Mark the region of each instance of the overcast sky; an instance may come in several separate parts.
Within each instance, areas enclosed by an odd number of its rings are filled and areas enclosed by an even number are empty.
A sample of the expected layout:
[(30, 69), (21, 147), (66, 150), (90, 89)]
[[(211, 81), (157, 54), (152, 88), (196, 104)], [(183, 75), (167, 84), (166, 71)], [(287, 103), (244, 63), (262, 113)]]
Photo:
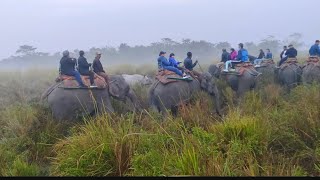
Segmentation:
[(165, 36), (179, 41), (183, 38), (190, 38), (196, 40), (206, 40), (211, 42), (228, 41), (233, 44), (246, 41), (257, 41), (269, 35), (273, 35), (279, 38), (283, 38), (295, 32), (302, 32), (304, 41), (308, 44), (312, 44), (315, 39), (320, 39), (320, 29), (319, 14), (320, 0), (0, 0), (0, 39), (1, 43), (0, 54), (0, 59), (12, 55), (19, 45), (28, 44), (36, 46), (39, 50), (47, 52), (54, 52), (66, 49), (87, 49), (91, 47), (102, 47), (106, 45), (116, 46), (125, 41), (130, 45), (145, 44), (158, 41)]

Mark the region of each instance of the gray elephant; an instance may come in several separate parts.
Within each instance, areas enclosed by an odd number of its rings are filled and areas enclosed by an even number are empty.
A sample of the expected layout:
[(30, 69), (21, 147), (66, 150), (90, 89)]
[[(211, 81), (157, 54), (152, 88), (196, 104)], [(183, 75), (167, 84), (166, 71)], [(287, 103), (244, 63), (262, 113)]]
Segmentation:
[(171, 83), (165, 85), (158, 81), (153, 83), (149, 90), (149, 97), (148, 95), (150, 105), (153, 109), (166, 115), (167, 115), (167, 110), (172, 110), (173, 115), (177, 115), (177, 111), (178, 107), (181, 103), (185, 103), (189, 101), (191, 96), (198, 91), (203, 90), (207, 92), (211, 95), (214, 100), (215, 110), (220, 116), (220, 108), (219, 93), (211, 75), (207, 72), (202, 74), (199, 80), (194, 79), (190, 82), (183, 81), (179, 81)]
[(111, 102), (111, 96), (118, 100), (122, 101), (126, 101), (127, 97), (133, 103), (136, 109), (139, 109), (139, 104), (137, 98), (135, 94), (129, 86), (121, 75), (114, 75), (110, 77), (109, 88), (101, 89), (66, 89), (60, 87), (62, 82), (54, 84), (45, 91), (42, 95), (42, 100), (47, 99), (48, 105), (52, 111), (53, 117), (57, 120), (72, 120), (76, 119), (80, 116), (98, 113), (102, 113), (106, 112), (110, 113), (114, 112)]
[(274, 62), (272, 61), (267, 60), (266, 62), (262, 62), (260, 66), (261, 67), (255, 67), (256, 70), (261, 73), (261, 75), (260, 79), (257, 83), (257, 86), (260, 87), (264, 87), (264, 86), (269, 84), (273, 84), (277, 81), (276, 70), (276, 66)]
[(304, 64), (302, 75), (302, 82), (305, 84), (320, 83), (320, 67), (319, 58), (309, 58), (309, 59), (305, 65)]
[(221, 69), (221, 68), (216, 65), (210, 65), (209, 68), (209, 73), (215, 77), (219, 79), (224, 79), (231, 88), (232, 90), (236, 92), (238, 97), (240, 97), (246, 93), (247, 92), (255, 88), (256, 87), (256, 83), (259, 76), (260, 75), (256, 73), (258, 72), (253, 72), (250, 70), (245, 70), (242, 75), (238, 75), (237, 73), (224, 73)]
[(277, 74), (280, 85), (284, 86), (287, 91), (289, 91), (293, 88), (300, 84), (302, 81), (302, 69), (298, 63), (296, 62), (290, 62), (283, 64), (280, 68), (276, 70), (276, 74)]

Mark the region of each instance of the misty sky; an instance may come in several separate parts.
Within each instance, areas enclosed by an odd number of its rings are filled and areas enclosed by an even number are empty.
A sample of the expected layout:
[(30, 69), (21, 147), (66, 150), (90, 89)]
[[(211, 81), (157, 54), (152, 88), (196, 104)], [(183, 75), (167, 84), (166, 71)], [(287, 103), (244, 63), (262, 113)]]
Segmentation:
[(66, 49), (87, 49), (91, 47), (102, 47), (106, 45), (116, 46), (125, 41), (130, 45), (147, 44), (158, 41), (165, 36), (179, 41), (183, 38), (190, 38), (194, 40), (206, 40), (211, 42), (228, 41), (233, 44), (246, 41), (257, 41), (269, 35), (273, 35), (280, 39), (295, 32), (302, 32), (305, 43), (312, 44), (315, 39), (320, 39), (320, 29), (319, 14), (320, 0), (0, 0), (0, 38), (1, 42), (0, 59), (10, 56), (15, 52), (19, 45), (28, 44), (36, 46), (40, 51), (49, 52), (54, 52)]

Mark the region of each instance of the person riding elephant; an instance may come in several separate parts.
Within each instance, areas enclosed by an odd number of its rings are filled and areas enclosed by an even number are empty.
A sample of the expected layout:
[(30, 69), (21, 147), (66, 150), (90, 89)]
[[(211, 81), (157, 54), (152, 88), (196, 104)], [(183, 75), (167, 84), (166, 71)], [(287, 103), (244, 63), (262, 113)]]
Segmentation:
[(188, 52), (187, 55), (187, 57), (184, 61), (184, 67), (188, 70), (194, 72), (192, 73), (198, 77), (202, 76), (201, 75), (201, 74), (193, 69), (198, 63), (198, 60), (194, 61), (196, 62), (194, 63), (193, 64), (192, 55), (193, 57), (192, 52)]
[(77, 59), (70, 58), (69, 54), (69, 50), (68, 52), (67, 50), (63, 52), (63, 56), (60, 61), (60, 73), (61, 75), (74, 76), (80, 87), (87, 87), (83, 82), (82, 80), (79, 72), (75, 70), (76, 60)]
[(229, 58), (230, 54), (228, 53), (226, 49), (222, 49), (221, 61), (219, 61), (224, 63), (229, 60)]
[(249, 58), (248, 57), (248, 51), (245, 49), (244, 48), (243, 43), (240, 43), (239, 46), (238, 57), (237, 55), (236, 61), (231, 61), (231, 60), (226, 62), (225, 69), (222, 71), (227, 72), (229, 72), (229, 70), (228, 70), (231, 63), (234, 62), (248, 62)]
[(319, 45), (320, 41), (318, 40), (316, 40), (314, 45), (311, 46), (309, 50), (309, 55), (312, 56), (316, 56), (320, 57), (320, 49)]
[(172, 52), (169, 56), (169, 62), (171, 65), (172, 66), (180, 70), (181, 70), (182, 73), (184, 73), (184, 68), (183, 67), (179, 67), (179, 64), (183, 63), (178, 61), (175, 59), (175, 54), (173, 53)]
[(80, 57), (79, 55), (78, 62), (78, 66), (79, 70), (78, 68), (80, 74), (85, 76), (89, 76), (90, 78), (90, 83), (92, 87), (95, 86), (94, 83), (94, 73), (88, 69), (90, 68), (92, 64), (87, 62), (87, 60), (84, 56), (85, 52), (81, 50), (79, 53)]
[(297, 51), (293, 46), (291, 43), (288, 47), (290, 48), (286, 51), (285, 56), (287, 57), (284, 57), (284, 58), (280, 60), (278, 69), (288, 58), (296, 58), (297, 56)]
[(157, 60), (158, 62), (158, 69), (161, 70), (163, 69), (171, 71), (175, 73), (180, 76), (185, 77), (182, 72), (183, 71), (181, 71), (177, 68), (173, 66), (174, 65), (170, 63), (165, 56), (166, 54), (166, 52), (162, 51), (159, 54), (159, 56)]
[(93, 71), (100, 76), (104, 78), (107, 84), (109, 84), (109, 78), (105, 71), (104, 70), (100, 60), (101, 58), (101, 54), (102, 53), (98, 52), (97, 51), (96, 56), (94, 60), (92, 65), (93, 67)]

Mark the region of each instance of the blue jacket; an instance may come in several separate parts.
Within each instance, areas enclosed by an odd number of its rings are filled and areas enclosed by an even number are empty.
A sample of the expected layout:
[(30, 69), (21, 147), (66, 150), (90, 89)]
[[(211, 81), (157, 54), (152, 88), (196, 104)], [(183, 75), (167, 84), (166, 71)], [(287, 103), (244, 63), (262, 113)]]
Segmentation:
[(270, 52), (266, 54), (266, 59), (272, 59), (273, 57), (272, 53)]
[(310, 56), (320, 56), (320, 48), (318, 44), (313, 44), (315, 45), (312, 45), (309, 51)]
[(240, 49), (238, 52), (237, 60), (239, 60), (243, 62), (247, 62), (248, 60), (248, 51), (245, 49)]
[(177, 68), (178, 66), (181, 62), (177, 62), (172, 56), (171, 58), (170, 56), (169, 61), (171, 65), (172, 66)]
[(292, 47), (293, 48), (289, 48), (286, 52), (285, 55), (289, 58), (296, 58), (297, 54), (297, 50), (296, 49)]
[(158, 63), (158, 69), (161, 69), (166, 67), (167, 66), (171, 66), (170, 62), (163, 56), (159, 56), (158, 61), (157, 59)]

